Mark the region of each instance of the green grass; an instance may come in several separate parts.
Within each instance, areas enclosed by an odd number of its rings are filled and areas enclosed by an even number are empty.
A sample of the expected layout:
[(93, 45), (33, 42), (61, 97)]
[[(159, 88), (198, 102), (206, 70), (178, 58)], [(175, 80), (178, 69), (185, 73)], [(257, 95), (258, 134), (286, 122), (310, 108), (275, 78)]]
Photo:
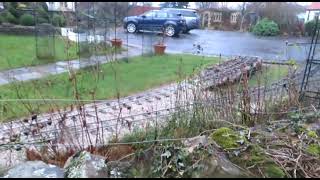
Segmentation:
[[(40, 38), (38, 41), (38, 46), (40, 50), (39, 52), (45, 56), (47, 55), (47, 52), (56, 56), (53, 58), (50, 57), (38, 59), (36, 55), (36, 40), (35, 36), (28, 36), (6, 35), (0, 34), (0, 70), (3, 70), (15, 68), (27, 66), (31, 66), (45, 64), (60, 61), (74, 59), (78, 59), (78, 48), (76, 43), (68, 41), (70, 42), (68, 52), (66, 49), (67, 45), (67, 41), (66, 41), (60, 37), (56, 37), (53, 45), (52, 41), (48, 41), (48, 38)], [(111, 48), (106, 50), (102, 50), (101, 48), (97, 50), (97, 54), (101, 54), (111, 52)], [(51, 53), (49, 47), (52, 47), (55, 46), (55, 53)]]
[[(92, 99), (90, 92), (95, 92), (96, 99), (108, 99), (117, 97), (117, 88), (121, 97), (125, 96), (175, 81), (197, 72), (199, 68), (210, 64), (214, 64), (219, 62), (218, 58), (207, 57), (203, 58), (199, 56), (189, 55), (166, 55), (162, 56), (140, 57), (129, 58), (129, 63), (122, 61), (115, 63), (102, 65), (100, 71), (94, 71), (89, 68), (78, 71), (77, 77), (77, 89), (82, 99)], [(25, 82), (20, 83), (0, 86), (0, 90), (2, 99), (16, 99), (23, 98), (36, 99), (47, 98), (70, 99), (74, 99), (74, 88), (67, 72), (62, 74), (48, 77), (44, 79)], [(17, 102), (8, 102), (5, 104), (0, 105), (0, 116), (2, 121), (23, 116), (29, 114), (29, 111), (44, 112), (50, 109), (52, 103), (44, 103), (44, 102), (25, 104)], [(73, 103), (60, 103), (57, 104), (59, 108)], [(114, 67), (116, 74), (114, 72), (112, 67)]]
[(257, 86), (259, 83), (260, 80), (260, 86), (269, 85), (275, 82), (280, 79), (286, 77), (284, 76), (288, 75), (289, 70), (289, 66), (281, 65), (271, 65), (269, 66), (263, 66), (262, 71), (260, 72), (258, 72), (250, 78), (249, 83), (249, 85), (250, 87)]

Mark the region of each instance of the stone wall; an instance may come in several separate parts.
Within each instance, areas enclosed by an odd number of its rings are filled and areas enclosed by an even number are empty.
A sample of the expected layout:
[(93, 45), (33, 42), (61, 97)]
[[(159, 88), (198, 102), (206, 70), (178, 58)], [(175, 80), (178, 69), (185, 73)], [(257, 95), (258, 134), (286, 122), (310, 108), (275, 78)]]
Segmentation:
[[(35, 27), (33, 26), (25, 26), (15, 25), (3, 24), (1, 25), (0, 26), (0, 34), (18, 35), (30, 35), (34, 36), (35, 34)], [(56, 28), (56, 31), (60, 33), (61, 32), (61, 28)]]

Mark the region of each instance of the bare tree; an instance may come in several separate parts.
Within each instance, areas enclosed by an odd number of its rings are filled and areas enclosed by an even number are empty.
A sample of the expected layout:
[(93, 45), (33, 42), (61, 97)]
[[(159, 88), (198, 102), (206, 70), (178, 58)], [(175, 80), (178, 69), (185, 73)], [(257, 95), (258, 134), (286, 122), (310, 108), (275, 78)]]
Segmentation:
[(295, 2), (253, 2), (249, 4), (248, 9), (257, 13), (262, 17), (265, 17), (274, 21), (278, 24), (281, 30), (288, 31), (294, 30), (297, 18), (296, 15), (300, 13), (305, 11), (304, 7), (300, 5)]
[(218, 6), (218, 2), (196, 2), (196, 7), (200, 9), (213, 8), (217, 8)]
[(240, 31), (243, 31), (243, 24), (246, 14), (247, 14), (246, 9), (246, 2), (242, 2), (241, 6), (240, 4), (241, 8), (240, 6), (241, 10), (241, 20), (240, 27)]
[(106, 18), (112, 19), (115, 17), (119, 20), (121, 21), (127, 14), (128, 10), (134, 5), (127, 3), (129, 2), (96, 2), (95, 9), (96, 7), (96, 13), (97, 17), (105, 19)]

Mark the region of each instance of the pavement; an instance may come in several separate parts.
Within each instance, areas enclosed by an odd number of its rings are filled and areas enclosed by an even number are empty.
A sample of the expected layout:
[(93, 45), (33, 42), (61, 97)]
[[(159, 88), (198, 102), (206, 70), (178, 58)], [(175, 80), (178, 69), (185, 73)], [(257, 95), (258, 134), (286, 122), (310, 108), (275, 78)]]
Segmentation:
[[(285, 37), (281, 36), (273, 37), (258, 37), (248, 32), (225, 31), (209, 30), (191, 30), (189, 34), (181, 34), (180, 37), (166, 37), (165, 42), (169, 51), (180, 53), (190, 53), (195, 52), (194, 44), (199, 44), (203, 49), (203, 54), (208, 55), (236, 56), (240, 55), (243, 56), (260, 56), (263, 60), (278, 61), (284, 61), (290, 59), (294, 59), (299, 62), (305, 61), (310, 44), (296, 45), (296, 43), (308, 43), (311, 39), (308, 37)], [(149, 32), (130, 34), (126, 33), (124, 29), (119, 29), (117, 32), (117, 37), (122, 39), (126, 42), (143, 47), (146, 52), (151, 49), (153, 44), (161, 39), (161, 35), (154, 33), (147, 33)]]

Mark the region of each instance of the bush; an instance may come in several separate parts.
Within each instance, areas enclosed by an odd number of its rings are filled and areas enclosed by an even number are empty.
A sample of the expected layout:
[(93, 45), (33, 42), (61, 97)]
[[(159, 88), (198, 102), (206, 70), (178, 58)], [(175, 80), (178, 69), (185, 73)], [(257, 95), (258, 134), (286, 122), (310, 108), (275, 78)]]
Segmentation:
[(47, 19), (40, 17), (38, 18), (37, 19), (37, 24), (48, 23), (49, 21)]
[[(307, 21), (309, 22), (305, 23), (305, 32), (306, 32), (308, 36), (312, 36), (313, 34), (314, 29), (316, 24), (314, 23), (316, 23), (315, 20), (310, 20), (312, 21)], [(320, 25), (318, 25), (318, 29), (320, 29)]]
[(48, 12), (41, 7), (38, 7), (40, 8), (36, 8), (38, 9), (36, 10), (38, 14), (38, 17), (41, 18), (46, 19), (48, 23), (49, 17), (49, 16)]
[(60, 15), (54, 14), (52, 21), (53, 25), (56, 26), (62, 27), (65, 26), (65, 18), (64, 17)]
[(13, 24), (18, 24), (18, 20), (9, 12), (6, 12), (5, 19), (5, 21)]
[(16, 24), (18, 23), (17, 19), (8, 11), (7, 10), (2, 12), (1, 11), (0, 15), (2, 19), (2, 22), (4, 22)]
[(79, 55), (83, 57), (90, 57), (93, 53), (92, 44), (87, 42), (82, 42), (79, 44), (79, 48), (78, 55)]
[(274, 36), (278, 34), (279, 32), (279, 28), (277, 24), (273, 21), (266, 18), (265, 18), (261, 20), (254, 26), (253, 31), (254, 34), (260, 36)]
[(9, 7), (9, 11), (15, 18), (19, 18), (21, 16), (21, 12), (18, 11), (15, 7), (11, 6)]
[(0, 23), (1, 25), (4, 21), (2, 16), (0, 16)]
[(21, 16), (20, 19), (20, 24), (26, 26), (33, 26), (35, 24), (34, 17), (32, 15), (28, 14), (25, 14)]

